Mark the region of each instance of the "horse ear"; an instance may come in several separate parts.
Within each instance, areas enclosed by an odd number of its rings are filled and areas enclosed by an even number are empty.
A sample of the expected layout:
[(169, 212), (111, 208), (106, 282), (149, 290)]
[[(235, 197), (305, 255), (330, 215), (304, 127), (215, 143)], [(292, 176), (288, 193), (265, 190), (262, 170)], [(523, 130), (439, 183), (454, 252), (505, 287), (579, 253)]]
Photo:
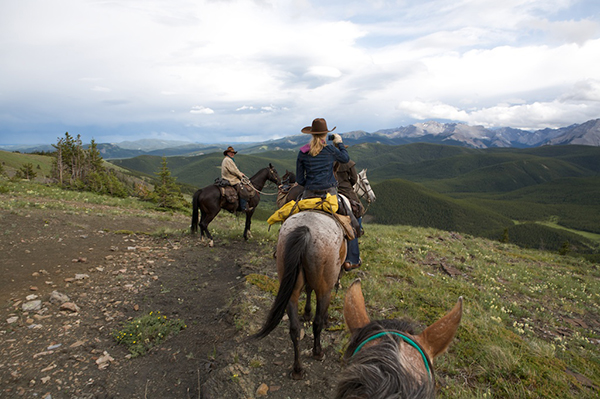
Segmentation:
[(273, 168), (272, 164), (270, 162), (269, 164), (269, 168)]
[(417, 342), (422, 346), (431, 361), (436, 357), (445, 352), (449, 346), (456, 332), (461, 320), (462, 314), (462, 304), (463, 300), (461, 296), (452, 310), (440, 319), (426, 329), (416, 337)]
[(345, 298), (343, 312), (346, 324), (352, 333), (357, 329), (362, 328), (370, 322), (370, 319), (367, 313), (361, 287), (361, 279), (356, 279), (351, 285), (347, 291)]

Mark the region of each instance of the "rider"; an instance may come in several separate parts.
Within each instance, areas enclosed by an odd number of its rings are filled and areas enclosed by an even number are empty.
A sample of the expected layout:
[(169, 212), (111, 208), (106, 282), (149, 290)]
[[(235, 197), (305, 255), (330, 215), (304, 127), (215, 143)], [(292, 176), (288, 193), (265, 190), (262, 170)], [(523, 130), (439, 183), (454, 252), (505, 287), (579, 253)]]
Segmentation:
[[(335, 176), (338, 182), (338, 192), (348, 198), (353, 208), (358, 207), (358, 208), (354, 215), (357, 218), (359, 229), (362, 230), (362, 216), (364, 213), (364, 209), (360, 200), (352, 187), (358, 182), (358, 175), (355, 168), (355, 163), (352, 159), (347, 164), (343, 164), (336, 162), (334, 165)], [(358, 239), (358, 233), (357, 237), (352, 240), (348, 241), (348, 249), (346, 259), (343, 265), (345, 270), (348, 271), (360, 267), (362, 261), (360, 257), (360, 253)]]
[(237, 153), (231, 145), (223, 153), (224, 157), (221, 166), (221, 177), (229, 182), (237, 191), (240, 201), (240, 209), (248, 212), (248, 196), (243, 193), (247, 190), (240, 190), (240, 183), (242, 178), (246, 178), (246, 175), (239, 170), (235, 163), (234, 156)]
[(310, 143), (300, 148), (297, 158), (296, 169), (296, 180), (298, 184), (304, 186), (304, 191), (303, 198), (311, 198), (324, 196), (328, 193), (331, 195), (337, 195), (337, 189), (338, 183), (335, 178), (333, 170), (333, 165), (336, 160), (343, 164), (349, 162), (349, 156), (340, 134), (333, 134), (333, 145), (326, 144), (326, 135), (336, 129), (328, 130), (326, 121), (322, 118), (313, 119), (312, 126), (304, 127), (300, 132), (312, 135)]

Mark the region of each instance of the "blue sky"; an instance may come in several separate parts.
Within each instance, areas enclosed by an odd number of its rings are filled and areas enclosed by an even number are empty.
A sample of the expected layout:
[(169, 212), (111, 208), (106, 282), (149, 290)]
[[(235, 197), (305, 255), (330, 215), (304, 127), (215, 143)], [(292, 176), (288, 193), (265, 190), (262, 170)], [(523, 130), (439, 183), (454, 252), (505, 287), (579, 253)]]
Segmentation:
[(204, 0), (21, 0), (0, 2), (0, 144), (49, 144), (68, 133), (81, 135), (83, 141), (109, 142), (153, 138), (209, 143), (231, 143), (267, 140), (295, 134), (317, 117), (323, 117), (340, 132), (363, 130), (370, 132), (428, 120), (453, 121), (490, 127), (506, 126), (529, 129), (566, 126), (600, 117), (600, 0), (490, 0), (420, 1)]

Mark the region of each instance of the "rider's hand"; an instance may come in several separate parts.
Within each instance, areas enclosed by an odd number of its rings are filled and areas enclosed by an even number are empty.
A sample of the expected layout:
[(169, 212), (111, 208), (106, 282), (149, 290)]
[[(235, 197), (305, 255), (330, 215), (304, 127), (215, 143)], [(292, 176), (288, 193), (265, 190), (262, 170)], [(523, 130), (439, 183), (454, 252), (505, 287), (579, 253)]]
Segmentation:
[(333, 143), (337, 145), (338, 144), (342, 143), (343, 142), (341, 136), (338, 134), (333, 134), (333, 135), (334, 136)]

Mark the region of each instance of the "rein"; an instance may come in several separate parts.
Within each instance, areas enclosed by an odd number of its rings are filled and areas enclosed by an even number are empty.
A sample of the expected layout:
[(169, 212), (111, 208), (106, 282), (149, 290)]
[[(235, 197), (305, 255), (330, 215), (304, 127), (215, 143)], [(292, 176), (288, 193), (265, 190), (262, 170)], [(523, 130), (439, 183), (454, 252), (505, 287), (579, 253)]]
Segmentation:
[(241, 182), (248, 185), (261, 194), (266, 195), (276, 195), (279, 193), (267, 193), (257, 189), (252, 183), (250, 179), (246, 177), (242, 177)]
[(432, 380), (432, 373), (429, 365), (430, 361), (429, 360), (420, 346), (413, 340), (407, 336), (397, 331), (385, 331), (376, 334), (368, 338), (359, 345), (355, 350), (352, 355), (353, 356), (360, 351), (366, 343), (386, 335), (395, 335), (399, 337), (414, 348), (420, 353), (422, 357), (430, 380)]

